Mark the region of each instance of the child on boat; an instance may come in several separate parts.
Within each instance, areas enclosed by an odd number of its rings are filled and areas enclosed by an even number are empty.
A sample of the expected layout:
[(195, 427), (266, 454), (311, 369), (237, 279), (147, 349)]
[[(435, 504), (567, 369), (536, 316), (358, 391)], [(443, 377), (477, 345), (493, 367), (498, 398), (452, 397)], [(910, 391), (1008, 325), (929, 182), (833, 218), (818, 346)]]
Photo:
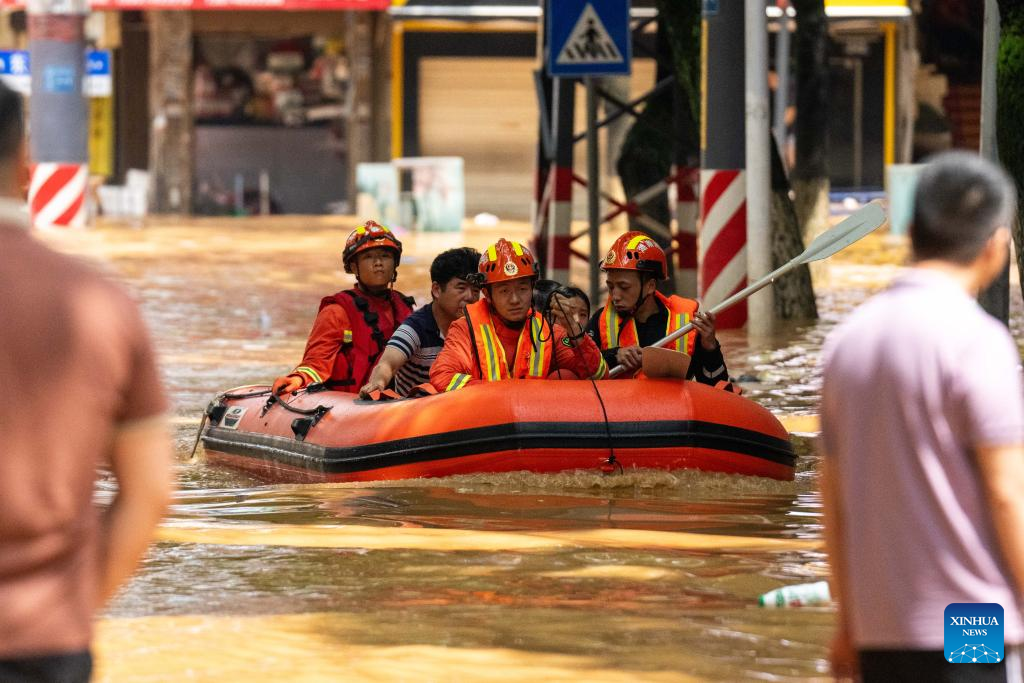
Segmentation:
[(604, 309), (595, 313), (587, 327), (587, 333), (600, 346), (608, 366), (623, 365), (627, 371), (621, 377), (632, 377), (641, 367), (641, 347), (652, 345), (672, 332), (693, 321), (696, 329), (671, 343), (668, 348), (689, 354), (691, 359), (687, 377), (712, 386), (728, 379), (728, 373), (716, 334), (714, 313), (698, 311), (699, 302), (675, 295), (666, 297), (656, 290), (657, 281), (667, 279), (667, 257), (660, 245), (643, 233), (632, 231), (619, 236), (606, 256), (600, 270), (605, 271), (609, 297)]
[(389, 229), (373, 221), (367, 221), (348, 236), (342, 256), (345, 272), (355, 275), (356, 286), (323, 299), (308, 339), (302, 361), (292, 372), (276, 379), (272, 389), (274, 396), (295, 391), (312, 383), (324, 383), (328, 388), (355, 393), (366, 382), (371, 370), (394, 331), (413, 311), (414, 300), (393, 289), (402, 250), (402, 244)]
[(430, 370), (431, 383), (439, 391), (454, 391), (474, 382), (572, 375), (576, 377), (602, 378), (606, 373), (607, 367), (594, 341), (587, 337), (578, 321), (568, 320), (568, 331), (559, 324), (551, 325), (533, 306), (533, 290), (537, 277), (536, 264), (530, 251), (521, 244), (502, 239), (485, 251), (479, 262), (477, 280), (487, 297), (466, 307), (465, 315), (451, 324), (444, 346)]
[(542, 279), (535, 284), (534, 291), (534, 309), (539, 312), (552, 324), (560, 324), (563, 328), (570, 329), (569, 318), (575, 318), (584, 329), (590, 319), (590, 301), (588, 296), (579, 288), (572, 285), (563, 285), (554, 280)]

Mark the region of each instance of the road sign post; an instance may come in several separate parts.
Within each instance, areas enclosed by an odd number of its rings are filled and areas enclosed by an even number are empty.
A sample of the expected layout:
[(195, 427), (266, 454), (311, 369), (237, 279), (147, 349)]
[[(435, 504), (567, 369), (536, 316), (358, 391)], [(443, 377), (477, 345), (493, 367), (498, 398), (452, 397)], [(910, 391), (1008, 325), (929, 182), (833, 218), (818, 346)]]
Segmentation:
[[(590, 293), (593, 300), (597, 301), (600, 225), (599, 153), (597, 127), (597, 96), (594, 76), (630, 74), (632, 49), (630, 26), (630, 0), (549, 0), (547, 4), (547, 71), (558, 80), (577, 77), (585, 79), (587, 98), (588, 217), (590, 245)], [(548, 225), (553, 239), (548, 255), (551, 264), (562, 264), (566, 268), (549, 268), (552, 277), (563, 275), (567, 280), (571, 238), (571, 209), (557, 214), (556, 219)], [(561, 132), (573, 136), (572, 130)]]

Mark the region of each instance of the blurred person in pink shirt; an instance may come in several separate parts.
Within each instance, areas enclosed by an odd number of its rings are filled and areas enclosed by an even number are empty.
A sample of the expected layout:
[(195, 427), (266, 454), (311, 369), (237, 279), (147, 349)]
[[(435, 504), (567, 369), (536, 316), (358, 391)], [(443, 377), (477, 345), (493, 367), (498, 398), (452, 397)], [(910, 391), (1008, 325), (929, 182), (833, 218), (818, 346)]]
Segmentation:
[[(164, 415), (167, 407), (147, 333), (136, 306), (122, 290), (79, 261), (46, 248), (30, 235), (23, 190), (28, 177), (21, 97), (0, 83), (0, 312), (0, 383), (8, 390), (0, 406), (0, 651), (0, 683), (80, 683), (90, 679), (92, 664), (90, 649), (93, 617), (132, 573), (150, 541), (170, 495), (172, 448)], [(110, 467), (119, 487), (110, 506), (100, 510), (92, 500), (99, 466)]]
[[(822, 494), (825, 511), (825, 533), (838, 609), (838, 628), (833, 647), (833, 669), (839, 675), (860, 675), (864, 681), (1021, 681), (1020, 656), (1024, 633), (1020, 604), (1024, 583), (1024, 406), (1019, 350), (1004, 325), (981, 310), (975, 296), (1001, 273), (1007, 261), (1016, 201), (1013, 183), (998, 166), (965, 151), (934, 156), (919, 178), (910, 233), (914, 263), (892, 285), (859, 308), (828, 337), (823, 354), (822, 427)], [(944, 612), (951, 603), (997, 603), (1003, 607), (1004, 650), (994, 663), (958, 664), (944, 650)]]

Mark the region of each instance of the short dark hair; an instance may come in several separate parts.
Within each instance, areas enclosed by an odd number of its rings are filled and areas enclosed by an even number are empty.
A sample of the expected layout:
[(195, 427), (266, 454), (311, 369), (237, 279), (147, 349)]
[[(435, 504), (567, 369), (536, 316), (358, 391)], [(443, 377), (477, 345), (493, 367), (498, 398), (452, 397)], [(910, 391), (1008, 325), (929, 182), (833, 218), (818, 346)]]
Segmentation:
[(941, 153), (927, 159), (917, 184), (910, 233), (913, 255), (916, 260), (938, 259), (965, 265), (977, 258), (986, 242), (999, 227), (1008, 226), (1016, 211), (1016, 192), (1013, 182), (999, 165), (972, 153), (957, 151)]
[(24, 135), (23, 100), (21, 95), (13, 90), (7, 85), (0, 82), (0, 161), (11, 161), (18, 152), (23, 142)]
[(563, 285), (556, 281), (547, 279), (542, 279), (535, 282), (534, 289), (533, 305), (535, 310), (543, 313), (547, 312), (552, 294), (556, 293), (563, 297), (570, 298), (580, 297), (583, 300), (588, 310), (590, 309), (590, 301), (588, 295), (581, 289), (573, 285)]
[(534, 283), (533, 306), (536, 311), (541, 311), (545, 310), (550, 294), (562, 285), (556, 281), (548, 279), (539, 279)]
[(431, 280), (445, 289), (448, 283), (454, 278), (465, 279), (469, 275), (477, 272), (481, 253), (471, 247), (462, 247), (444, 251), (435, 258), (430, 267)]

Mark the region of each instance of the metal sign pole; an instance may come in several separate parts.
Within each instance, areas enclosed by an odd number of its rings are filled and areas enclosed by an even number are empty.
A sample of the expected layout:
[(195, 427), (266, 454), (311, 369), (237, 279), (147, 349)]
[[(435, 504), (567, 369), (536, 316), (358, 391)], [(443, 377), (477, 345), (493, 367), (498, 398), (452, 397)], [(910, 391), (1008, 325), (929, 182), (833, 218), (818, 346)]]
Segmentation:
[[(746, 64), (745, 73), (745, 113), (747, 217), (746, 253), (748, 279), (760, 278), (772, 270), (770, 179), (770, 157), (768, 89), (766, 68), (768, 53), (763, 0), (746, 0), (745, 9)], [(774, 304), (771, 290), (764, 290), (748, 299), (748, 330), (753, 334), (762, 335), (771, 333), (774, 314)]]
[(587, 177), (590, 250), (589, 277), (591, 302), (597, 302), (599, 293), (599, 265), (601, 261), (600, 246), (600, 183), (599, 170), (600, 164), (597, 119), (598, 102), (594, 78), (589, 76), (585, 78), (586, 96), (587, 124), (586, 138), (587, 142), (587, 162), (588, 168)]

